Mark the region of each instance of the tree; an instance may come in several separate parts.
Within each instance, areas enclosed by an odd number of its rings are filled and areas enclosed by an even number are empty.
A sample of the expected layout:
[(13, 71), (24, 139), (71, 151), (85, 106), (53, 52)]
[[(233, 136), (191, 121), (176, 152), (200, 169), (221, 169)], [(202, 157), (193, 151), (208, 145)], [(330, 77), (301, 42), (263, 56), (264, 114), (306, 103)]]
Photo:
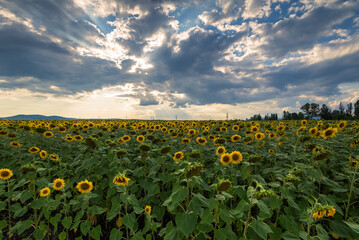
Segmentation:
[(318, 115), (320, 110), (319, 108), (319, 104), (315, 103), (310, 103), (312, 104), (307, 103), (305, 104), (300, 108), (305, 112), (307, 118), (312, 119), (313, 117)]
[(351, 103), (347, 104), (346, 116), (347, 115), (350, 119), (353, 115), (353, 105), (354, 104)]
[(358, 99), (354, 105), (354, 117), (357, 119), (359, 119), (359, 101)]
[(328, 120), (332, 119), (331, 113), (331, 109), (329, 109), (329, 108), (326, 104), (322, 104), (322, 106), (320, 110), (320, 114), (319, 114), (322, 119)]
[(343, 118), (344, 117), (345, 109), (343, 104), (341, 103), (343, 102), (340, 102), (339, 107), (340, 118)]

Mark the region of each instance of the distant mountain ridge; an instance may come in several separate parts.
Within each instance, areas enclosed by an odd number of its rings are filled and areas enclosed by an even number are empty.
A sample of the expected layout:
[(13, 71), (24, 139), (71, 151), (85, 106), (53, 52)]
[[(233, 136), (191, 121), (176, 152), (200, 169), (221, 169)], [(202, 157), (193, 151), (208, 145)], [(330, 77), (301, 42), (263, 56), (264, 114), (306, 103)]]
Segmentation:
[(1, 117), (0, 119), (5, 120), (5, 119), (8, 120), (68, 120), (77, 119), (75, 118), (68, 118), (60, 116), (54, 116), (56, 115), (51, 116), (47, 116), (36, 114), (38, 115), (30, 115), (21, 114), (17, 115), (8, 117)]

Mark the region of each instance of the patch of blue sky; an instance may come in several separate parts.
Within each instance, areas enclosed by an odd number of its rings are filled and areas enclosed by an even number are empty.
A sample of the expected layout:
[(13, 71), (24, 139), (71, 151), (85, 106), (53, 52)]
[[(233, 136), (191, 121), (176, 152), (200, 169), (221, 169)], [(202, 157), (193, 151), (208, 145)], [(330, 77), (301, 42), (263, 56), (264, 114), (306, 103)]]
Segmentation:
[(215, 8), (218, 9), (215, 4), (215, 1), (208, 1), (208, 4), (199, 4), (193, 5), (191, 4), (187, 6), (177, 8), (172, 14), (171, 12), (171, 16), (174, 16), (174, 19), (179, 21), (180, 22), (179, 27), (179, 32), (182, 32), (187, 30), (198, 25), (199, 26), (203, 27), (203, 23), (202, 22), (198, 17), (200, 15), (205, 11), (210, 11)]
[(117, 16), (111, 15), (108, 16), (104, 18), (96, 17), (94, 17), (86, 16), (85, 19), (86, 20), (96, 25), (104, 35), (105, 34), (112, 32), (115, 28), (115, 26), (112, 26), (108, 23), (115, 21), (116, 17)]

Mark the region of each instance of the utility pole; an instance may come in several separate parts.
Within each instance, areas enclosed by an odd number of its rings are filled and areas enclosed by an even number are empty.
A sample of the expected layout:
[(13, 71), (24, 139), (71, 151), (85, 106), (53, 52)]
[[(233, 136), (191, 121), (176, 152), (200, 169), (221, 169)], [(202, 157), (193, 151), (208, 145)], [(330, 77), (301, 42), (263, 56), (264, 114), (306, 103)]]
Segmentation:
[(177, 120), (177, 115), (175, 115), (175, 119)]
[(228, 122), (229, 117), (228, 116), (228, 111), (226, 114), (226, 119)]

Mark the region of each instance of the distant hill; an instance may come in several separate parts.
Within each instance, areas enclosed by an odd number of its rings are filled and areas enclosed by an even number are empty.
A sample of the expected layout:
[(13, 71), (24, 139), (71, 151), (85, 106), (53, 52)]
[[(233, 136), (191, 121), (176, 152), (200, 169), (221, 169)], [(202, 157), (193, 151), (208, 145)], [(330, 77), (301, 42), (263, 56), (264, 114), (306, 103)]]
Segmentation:
[(20, 114), (18, 115), (17, 115), (9, 117), (4, 117), (0, 118), (0, 119), (13, 120), (67, 120), (76, 119), (74, 118), (67, 118), (59, 116), (53, 116), (35, 115), (28, 115)]

